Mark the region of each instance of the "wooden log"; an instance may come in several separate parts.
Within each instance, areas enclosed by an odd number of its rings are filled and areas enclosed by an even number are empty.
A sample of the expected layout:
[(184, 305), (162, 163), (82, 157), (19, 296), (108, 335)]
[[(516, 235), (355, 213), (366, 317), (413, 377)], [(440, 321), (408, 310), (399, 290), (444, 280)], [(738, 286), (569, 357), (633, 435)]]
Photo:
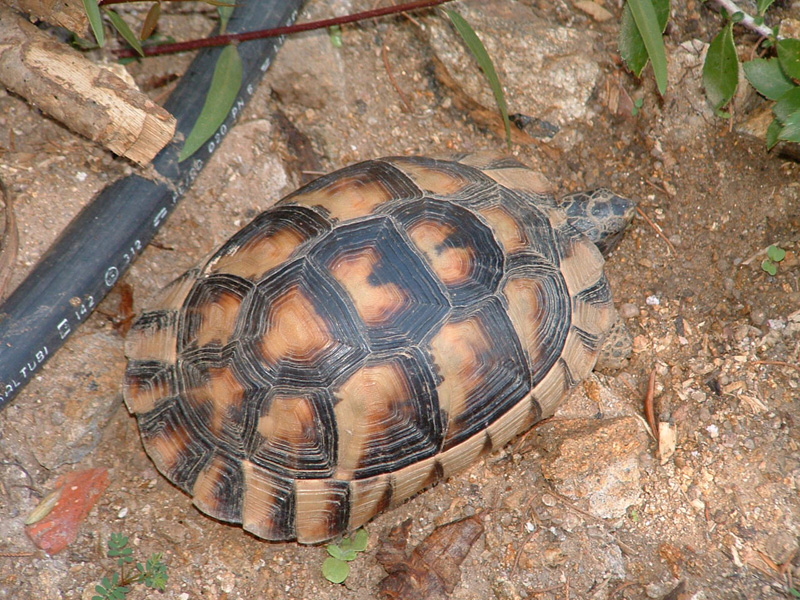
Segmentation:
[(53, 25), (59, 25), (83, 37), (87, 37), (89, 29), (88, 22), (83, 5), (82, 0), (1, 0), (4, 4), (20, 12), (28, 14), (34, 19), (41, 20)]
[(109, 70), (90, 61), (73, 49), (55, 40), (9, 8), (0, 5), (0, 83), (74, 131), (139, 164), (146, 164), (172, 139), (177, 121), (168, 112)]

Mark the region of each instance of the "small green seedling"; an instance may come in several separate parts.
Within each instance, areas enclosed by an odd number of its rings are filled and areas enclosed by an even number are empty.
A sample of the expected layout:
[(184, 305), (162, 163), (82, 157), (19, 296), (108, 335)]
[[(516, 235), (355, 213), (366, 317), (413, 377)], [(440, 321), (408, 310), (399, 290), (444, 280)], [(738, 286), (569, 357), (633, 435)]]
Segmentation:
[(366, 530), (362, 528), (357, 531), (352, 537), (346, 537), (338, 544), (331, 544), (327, 546), (327, 551), (330, 556), (323, 562), (322, 568), (322, 572), (326, 579), (333, 583), (340, 584), (346, 580), (350, 572), (350, 567), (348, 563), (357, 558), (358, 553), (362, 552), (366, 549), (368, 540), (368, 534)]
[(786, 251), (779, 247), (772, 244), (767, 250), (767, 258), (761, 263), (761, 267), (764, 271), (773, 276), (777, 274), (777, 264), (783, 261), (786, 255)]
[(632, 116), (638, 116), (643, 106), (644, 102), (644, 98), (640, 97), (633, 101)]
[(167, 568), (162, 559), (162, 553), (155, 553), (147, 560), (146, 564), (136, 563), (136, 572), (125, 575), (125, 565), (133, 562), (133, 550), (128, 547), (128, 537), (122, 534), (114, 533), (109, 540), (107, 556), (111, 558), (116, 558), (120, 573), (113, 573), (111, 577), (105, 576), (95, 588), (98, 595), (93, 596), (91, 600), (123, 600), (129, 592), (132, 584), (141, 583), (149, 588), (164, 591), (168, 579)]
[(328, 28), (328, 32), (331, 44), (336, 48), (340, 48), (343, 46), (343, 42), (342, 31), (341, 26), (335, 25)]

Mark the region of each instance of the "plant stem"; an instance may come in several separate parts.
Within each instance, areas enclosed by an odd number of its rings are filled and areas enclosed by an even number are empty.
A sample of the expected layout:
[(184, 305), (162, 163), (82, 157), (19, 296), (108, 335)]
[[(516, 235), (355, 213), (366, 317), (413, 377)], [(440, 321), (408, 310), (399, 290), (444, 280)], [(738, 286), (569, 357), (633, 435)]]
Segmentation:
[[(738, 13), (744, 15), (742, 20), (738, 23), (753, 31), (764, 38), (769, 38), (773, 36), (773, 30), (765, 25), (760, 25), (756, 24), (754, 18), (744, 11), (732, 0), (714, 0), (718, 7), (723, 8), (731, 15)], [(779, 40), (782, 36), (778, 36)]]
[[(344, 16), (264, 30), (214, 36), (200, 39), (170, 44), (164, 44), (156, 46), (147, 46), (143, 48), (145, 56), (152, 56), (191, 50), (207, 47), (228, 45), (234, 42), (241, 42), (285, 35), (306, 31), (313, 30), (380, 17), (388, 15), (431, 7), (452, 1), (453, 0), (418, 0), (408, 3), (355, 13)], [(121, 58), (127, 58), (139, 55), (133, 50), (128, 48), (115, 51), (116, 55)], [(119, 3), (127, 0), (106, 0), (103, 4)]]

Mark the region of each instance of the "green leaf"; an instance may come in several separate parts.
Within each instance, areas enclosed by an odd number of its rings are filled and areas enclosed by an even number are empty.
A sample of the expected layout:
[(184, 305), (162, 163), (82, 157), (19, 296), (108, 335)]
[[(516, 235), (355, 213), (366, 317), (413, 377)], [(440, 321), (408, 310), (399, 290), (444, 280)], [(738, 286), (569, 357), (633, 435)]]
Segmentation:
[(738, 59), (732, 33), (733, 24), (729, 22), (711, 42), (703, 68), (703, 81), (707, 96), (717, 113), (729, 103), (736, 91), (738, 84)]
[(763, 15), (770, 6), (775, 0), (757, 0), (757, 10), (759, 15)]
[(369, 537), (368, 532), (364, 529), (359, 529), (352, 537), (352, 549), (358, 552), (362, 552), (366, 550), (368, 542)]
[(795, 80), (800, 80), (800, 40), (791, 38), (781, 40), (777, 42), (777, 53), (780, 64), (786, 75)]
[(505, 128), (507, 145), (510, 149), (511, 143), (511, 131), (508, 111), (503, 89), (491, 59), (483, 44), (469, 23), (458, 13), (450, 9), (445, 9), (445, 11), (460, 35), (475, 58), (487, 78), (502, 116)]
[(330, 556), (341, 560), (341, 558), (344, 552), (338, 545), (334, 544), (330, 544), (325, 548)]
[(777, 274), (777, 267), (773, 262), (768, 259), (763, 259), (765, 260), (761, 263), (761, 267), (764, 271), (773, 276)]
[(771, 100), (777, 100), (785, 93), (795, 87), (794, 83), (785, 74), (781, 68), (777, 58), (763, 59), (759, 58), (743, 63), (743, 69), (748, 80), (755, 89), (759, 93)]
[(768, 150), (775, 146), (779, 140), (780, 133), (783, 128), (779, 120), (775, 117), (768, 127), (766, 134), (766, 144)]
[(328, 28), (328, 32), (330, 40), (332, 45), (337, 48), (341, 48), (343, 45), (342, 31), (340, 26), (335, 25)]
[(233, 13), (235, 6), (234, 4), (218, 4), (217, 9), (220, 19), (220, 24), (219, 33), (224, 34), (226, 30), (229, 21)]
[[(621, 55), (630, 70), (639, 77), (649, 61), (645, 45), (635, 21), (630, 6), (626, 3), (623, 12), (618, 43)], [(670, 14), (670, 0), (655, 0), (653, 3), (661, 33), (665, 30)]]
[(339, 560), (346, 561), (352, 561), (357, 557), (357, 553), (353, 549), (349, 548), (343, 548), (338, 545), (332, 544), (327, 546), (327, 551), (330, 556)]
[(234, 103), (242, 82), (242, 62), (236, 46), (230, 45), (224, 48), (217, 62), (210, 87), (202, 110), (179, 155), (178, 161), (182, 161), (194, 154), (215, 132), (224, 121)]
[(92, 30), (99, 46), (103, 46), (105, 42), (103, 23), (97, 0), (83, 0), (83, 5)]
[(787, 118), (781, 131), (778, 136), (781, 140), (800, 143), (800, 110), (794, 113)]
[(154, 2), (151, 6), (142, 25), (140, 34), (141, 40), (147, 40), (152, 35), (156, 28), (161, 14), (161, 2)]
[(140, 56), (144, 57), (144, 53), (137, 37), (120, 15), (114, 11), (109, 9), (104, 9), (112, 24), (122, 36)]
[(322, 566), (322, 572), (326, 579), (335, 584), (340, 584), (344, 582), (348, 576), (350, 571), (350, 567), (348, 563), (329, 556), (324, 562)]
[[(128, 545), (129, 538), (120, 533), (112, 533), (108, 542), (109, 551), (121, 549)], [(111, 556), (111, 554), (108, 555)]]
[(800, 110), (800, 87), (796, 86), (781, 96), (773, 108), (773, 112), (779, 121), (784, 125), (791, 115)]
[(784, 260), (786, 255), (786, 251), (779, 247), (774, 245), (770, 245), (767, 250), (767, 254), (768, 258), (774, 262), (780, 262)]
[(638, 31), (641, 36), (653, 69), (659, 93), (663, 96), (665, 94), (668, 82), (668, 77), (666, 53), (662, 36), (662, 31), (656, 11), (652, 0), (627, 0)]

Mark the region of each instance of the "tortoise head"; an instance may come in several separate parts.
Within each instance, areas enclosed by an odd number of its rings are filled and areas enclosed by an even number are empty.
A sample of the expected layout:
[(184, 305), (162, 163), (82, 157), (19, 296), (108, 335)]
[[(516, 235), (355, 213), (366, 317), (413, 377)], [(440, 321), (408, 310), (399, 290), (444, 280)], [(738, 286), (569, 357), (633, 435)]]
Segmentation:
[(619, 244), (623, 234), (633, 217), (636, 207), (635, 201), (617, 195), (607, 189), (601, 188), (595, 190), (575, 193), (565, 196), (559, 200), (559, 205), (566, 213), (568, 222), (592, 241), (605, 257)]

